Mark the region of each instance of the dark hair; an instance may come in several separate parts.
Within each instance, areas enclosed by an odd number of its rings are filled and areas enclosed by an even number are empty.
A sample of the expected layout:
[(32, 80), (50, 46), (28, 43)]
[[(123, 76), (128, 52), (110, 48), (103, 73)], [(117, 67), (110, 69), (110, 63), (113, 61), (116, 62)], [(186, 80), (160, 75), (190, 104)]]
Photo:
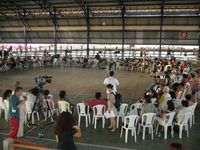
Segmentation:
[(192, 73), (190, 74), (193, 79), (194, 77), (196, 76)]
[(21, 87), (16, 87), (15, 89), (15, 93), (21, 90), (23, 90), (23, 88)]
[(192, 96), (189, 94), (188, 93), (185, 97), (186, 100), (189, 101), (191, 100)]
[(172, 88), (177, 87), (178, 88), (179, 87), (179, 83), (177, 82), (173, 84), (172, 87)]
[(101, 95), (101, 92), (97, 92), (96, 91), (95, 96), (96, 99), (100, 99)]
[(43, 96), (48, 96), (49, 94), (49, 90), (44, 90), (43, 94), (45, 95)]
[(172, 91), (169, 92), (170, 95), (172, 99), (176, 99), (176, 95), (175, 91), (178, 89), (176, 87), (176, 90)]
[(66, 91), (62, 90), (61, 90), (59, 94), (60, 99), (64, 99), (66, 96)]
[(182, 106), (186, 107), (190, 106), (189, 105), (188, 101), (184, 100), (181, 102)]
[(56, 134), (59, 135), (64, 132), (69, 132), (73, 130), (73, 126), (75, 125), (75, 122), (73, 117), (71, 113), (67, 112), (62, 112), (59, 116), (56, 122), (55, 131)]
[(167, 103), (168, 110), (173, 111), (174, 111), (175, 107), (173, 101), (172, 100), (168, 100)]
[(113, 85), (112, 84), (108, 84), (107, 87), (108, 88), (113, 89)]
[(168, 150), (184, 150), (184, 148), (182, 144), (180, 143), (175, 142), (170, 144), (170, 149)]
[(181, 83), (180, 82), (179, 87), (184, 87), (185, 85), (185, 83)]
[(187, 79), (188, 77), (188, 75), (184, 74), (183, 74), (183, 78)]
[(152, 98), (158, 98), (158, 94), (155, 90), (151, 90), (152, 95), (153, 93)]
[(114, 74), (114, 71), (110, 71), (109, 74), (111, 76), (115, 75)]
[(144, 98), (146, 103), (151, 103), (151, 98), (153, 98), (149, 95), (145, 95), (145, 97)]
[(3, 93), (3, 100), (8, 98), (8, 97), (12, 95), (12, 90), (8, 89)]

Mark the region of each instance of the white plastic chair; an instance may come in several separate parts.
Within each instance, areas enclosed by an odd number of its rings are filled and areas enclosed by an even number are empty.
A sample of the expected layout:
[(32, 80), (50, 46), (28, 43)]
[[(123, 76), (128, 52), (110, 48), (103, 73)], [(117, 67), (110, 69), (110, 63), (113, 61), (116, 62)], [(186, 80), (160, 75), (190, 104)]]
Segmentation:
[(181, 101), (185, 99), (186, 91), (186, 89), (185, 89), (182, 94), (180, 98)]
[(157, 99), (156, 98), (152, 98), (151, 101), (152, 104), (156, 104), (155, 103)]
[(189, 111), (185, 113), (184, 116), (183, 120), (179, 120), (178, 123), (174, 123), (179, 126), (179, 136), (180, 140), (182, 138), (182, 134), (183, 128), (184, 126), (187, 133), (187, 137), (189, 137), (189, 131), (188, 124), (191, 113), (191, 111), (190, 113)]
[(195, 102), (193, 105), (192, 116), (192, 123), (195, 124), (195, 110), (198, 103), (199, 102)]
[(143, 127), (143, 134), (142, 139), (145, 140), (145, 129), (148, 128), (149, 128), (149, 133), (151, 133), (151, 137), (153, 140), (153, 125), (156, 114), (157, 113), (146, 113), (142, 115), (142, 121), (140, 124), (139, 122), (138, 135), (140, 131), (140, 127)]
[(136, 132), (136, 128), (139, 116), (135, 115), (129, 115), (131, 116), (126, 116), (124, 119), (124, 123), (121, 128), (121, 132), (120, 137), (122, 137), (123, 131), (124, 128), (125, 132), (125, 143), (127, 143), (128, 137), (128, 132), (130, 129), (133, 137), (134, 135), (135, 141), (135, 142), (137, 141)]
[[(28, 122), (31, 116), (31, 119), (33, 125), (35, 122), (34, 115), (36, 115), (39, 122), (40, 117), (39, 116), (39, 112), (34, 110), (33, 109), (33, 113), (32, 110), (34, 105), (34, 103), (32, 101), (28, 100), (26, 101), (25, 102), (25, 106), (26, 110), (25, 117), (25, 123), (27, 123)], [(32, 116), (29, 115), (31, 115), (31, 111), (32, 112)]]
[(8, 121), (9, 109), (9, 101), (8, 100), (4, 100), (4, 102), (2, 97), (0, 97), (0, 117), (2, 113), (3, 110), (4, 112), (5, 120)]
[(124, 103), (122, 103), (120, 107), (119, 112), (118, 111), (116, 116), (117, 118), (117, 129), (119, 125), (119, 119), (122, 118), (122, 123), (124, 120), (124, 118), (126, 115), (128, 107), (128, 104)]
[(84, 103), (79, 103), (75, 106), (77, 106), (78, 118), (78, 125), (80, 128), (81, 117), (85, 117), (86, 123), (86, 127), (88, 127), (88, 121), (89, 119), (89, 124), (91, 119), (90, 120), (89, 107), (86, 107)]
[(190, 119), (189, 117), (190, 128), (193, 127), (191, 126), (195, 124), (195, 113), (194, 113), (198, 102), (195, 102), (194, 104), (188, 107), (188, 111), (191, 112)]
[(140, 111), (142, 107), (142, 103), (135, 103), (131, 105), (130, 108), (130, 115), (139, 115), (139, 109)]
[(165, 119), (159, 118), (161, 117), (156, 117), (156, 119), (155, 119), (158, 123), (156, 131), (156, 135), (158, 132), (159, 125), (163, 126), (164, 128), (164, 139), (167, 139), (167, 135), (168, 127), (171, 126), (171, 135), (173, 138), (173, 125), (174, 127), (173, 121), (174, 117), (176, 113), (177, 112), (171, 112), (166, 114)]
[(173, 101), (175, 109), (176, 108), (182, 105), (181, 102), (181, 100), (177, 99), (174, 99)]
[(102, 128), (104, 128), (105, 124), (105, 119), (104, 115), (106, 107), (105, 105), (97, 105), (93, 107), (93, 119), (92, 123), (94, 124), (94, 128), (96, 129), (96, 125), (97, 121), (98, 118), (102, 118)]
[(59, 113), (62, 113), (63, 111), (66, 112), (66, 111), (71, 112), (70, 110), (70, 106), (69, 102), (65, 101), (58, 101), (58, 105)]

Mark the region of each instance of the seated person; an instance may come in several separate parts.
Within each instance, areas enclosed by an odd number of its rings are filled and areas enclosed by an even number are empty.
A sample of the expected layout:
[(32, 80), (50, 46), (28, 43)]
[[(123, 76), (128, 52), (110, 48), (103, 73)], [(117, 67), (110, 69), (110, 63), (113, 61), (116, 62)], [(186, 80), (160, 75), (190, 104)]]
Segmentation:
[(184, 114), (188, 111), (188, 107), (189, 105), (188, 101), (184, 100), (180, 103), (182, 103), (182, 107), (177, 114), (176, 118), (178, 123), (179, 121), (182, 122), (184, 118)]
[(69, 97), (67, 96), (66, 91), (62, 90), (61, 90), (59, 94), (59, 100), (57, 101), (65, 101), (69, 103), (70, 104), (70, 108), (73, 114), (74, 110), (75, 105), (71, 102)]
[(58, 149), (67, 150), (75, 150), (77, 149), (74, 142), (74, 138), (80, 138), (81, 136), (81, 131), (79, 127), (75, 125), (75, 122), (73, 117), (71, 113), (67, 112), (62, 112), (59, 116), (57, 120), (55, 128), (56, 140), (58, 144), (57, 147)]
[[(55, 108), (54, 105), (54, 99), (52, 94), (50, 94), (49, 90), (44, 90), (43, 95), (44, 95), (42, 105), (44, 109), (47, 109), (48, 107), (49, 104), (50, 109), (54, 109)], [(48, 101), (48, 106), (47, 104)]]
[(140, 115), (141, 116), (146, 113), (157, 113), (157, 109), (154, 104), (151, 103), (151, 96), (149, 95), (145, 95), (144, 100), (145, 98), (145, 101), (141, 110)]
[(158, 106), (162, 109), (167, 109), (167, 101), (170, 100), (171, 100), (171, 95), (169, 93), (170, 90), (168, 86), (165, 86), (163, 89), (163, 93), (165, 93), (161, 96), (160, 101), (160, 105)]
[(165, 119), (166, 114), (174, 111), (175, 109), (175, 108), (174, 104), (172, 100), (168, 100), (167, 103), (167, 109), (163, 110), (162, 111), (160, 115), (161, 118), (164, 119)]
[(188, 93), (185, 97), (185, 100), (188, 101), (189, 106), (193, 105), (195, 103), (193, 102), (192, 101), (192, 96), (189, 94)]
[(12, 95), (12, 90), (10, 89), (6, 89), (8, 90), (4, 91), (2, 98), (4, 98), (1, 100), (9, 100), (9, 99)]
[(83, 103), (87, 106), (91, 106), (92, 107), (96, 105), (103, 105), (107, 106), (107, 101), (105, 99), (101, 99), (101, 92), (96, 92), (95, 94), (95, 98), (89, 101)]

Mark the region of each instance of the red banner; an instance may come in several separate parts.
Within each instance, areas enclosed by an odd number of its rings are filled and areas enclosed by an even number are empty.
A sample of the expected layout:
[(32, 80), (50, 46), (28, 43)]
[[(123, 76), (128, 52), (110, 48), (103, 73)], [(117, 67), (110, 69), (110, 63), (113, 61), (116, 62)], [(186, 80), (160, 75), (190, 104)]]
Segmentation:
[(188, 32), (180, 32), (180, 36), (183, 38), (187, 38), (188, 34)]

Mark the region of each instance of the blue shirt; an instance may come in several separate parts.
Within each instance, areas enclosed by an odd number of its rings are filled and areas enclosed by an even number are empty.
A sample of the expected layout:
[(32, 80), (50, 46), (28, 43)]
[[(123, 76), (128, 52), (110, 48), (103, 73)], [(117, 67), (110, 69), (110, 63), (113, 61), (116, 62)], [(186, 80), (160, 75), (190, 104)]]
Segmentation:
[(19, 120), (19, 107), (17, 107), (19, 104), (19, 97), (15, 95), (12, 95), (9, 100), (9, 118), (15, 117), (17, 117), (15, 118)]

